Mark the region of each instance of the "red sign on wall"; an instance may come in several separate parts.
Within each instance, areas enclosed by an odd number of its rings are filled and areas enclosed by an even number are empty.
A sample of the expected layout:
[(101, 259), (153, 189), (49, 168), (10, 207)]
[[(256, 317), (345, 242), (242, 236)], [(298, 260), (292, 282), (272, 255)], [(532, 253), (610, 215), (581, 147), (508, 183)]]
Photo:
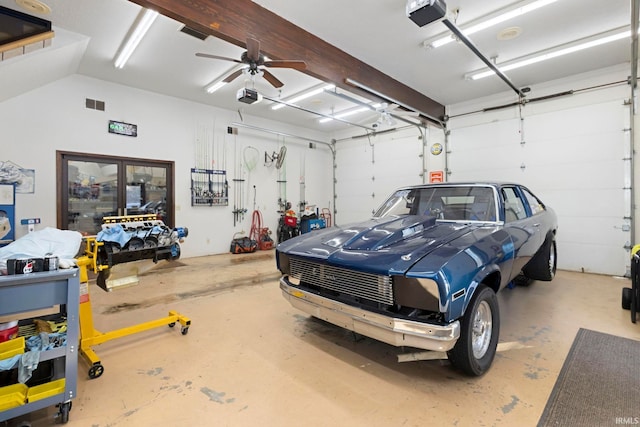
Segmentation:
[(444, 175), (443, 171), (439, 170), (441, 171), (430, 171), (429, 174), (429, 183), (440, 183), (444, 182)]

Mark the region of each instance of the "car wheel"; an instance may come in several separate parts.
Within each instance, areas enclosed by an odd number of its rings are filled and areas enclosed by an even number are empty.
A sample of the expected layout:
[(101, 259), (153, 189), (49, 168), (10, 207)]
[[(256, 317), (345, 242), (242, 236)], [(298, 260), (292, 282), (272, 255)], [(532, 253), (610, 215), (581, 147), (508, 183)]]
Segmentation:
[(490, 367), (495, 356), (499, 334), (500, 323), (498, 303), (495, 292), (481, 283), (476, 290), (468, 307), (462, 319), (460, 336), (453, 349), (448, 352), (448, 358), (454, 367), (471, 376), (479, 376), (484, 374)]
[(632, 288), (625, 287), (623, 288), (622, 289), (622, 309), (628, 310), (631, 308), (632, 294)]
[(556, 242), (552, 237), (548, 237), (542, 247), (525, 267), (523, 270), (524, 275), (529, 278), (534, 280), (551, 281), (554, 277), (556, 272), (557, 260)]

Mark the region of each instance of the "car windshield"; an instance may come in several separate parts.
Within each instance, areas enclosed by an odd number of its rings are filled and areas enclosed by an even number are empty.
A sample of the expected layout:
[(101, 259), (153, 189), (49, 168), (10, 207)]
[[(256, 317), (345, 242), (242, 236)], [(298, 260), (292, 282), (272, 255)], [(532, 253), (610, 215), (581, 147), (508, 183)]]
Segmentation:
[(435, 186), (420, 188), (402, 189), (395, 192), (373, 215), (377, 218), (405, 215), (422, 215), (435, 216), (438, 220), (453, 221), (496, 221), (497, 217), (496, 212), (494, 191), (491, 187), (483, 186)]

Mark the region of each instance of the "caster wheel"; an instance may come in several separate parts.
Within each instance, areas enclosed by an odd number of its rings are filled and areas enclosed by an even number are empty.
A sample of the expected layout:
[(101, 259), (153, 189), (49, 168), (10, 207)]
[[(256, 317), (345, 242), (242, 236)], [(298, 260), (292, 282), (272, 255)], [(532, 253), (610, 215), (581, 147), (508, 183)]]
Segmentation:
[(90, 368), (88, 372), (89, 378), (91, 379), (95, 379), (99, 377), (103, 374), (104, 370), (104, 367), (100, 364), (96, 364)]
[(68, 403), (63, 403), (59, 405), (58, 404), (59, 410), (58, 414), (59, 420), (60, 424), (66, 424), (69, 420), (69, 414), (71, 410), (72, 404), (71, 402), (66, 402)]
[(175, 326), (175, 322), (171, 322), (173, 323), (169, 323), (168, 325), (171, 329), (172, 328)]
[(189, 327), (182, 327), (181, 332), (182, 335), (187, 335), (188, 333)]
[(632, 288), (624, 287), (622, 290), (622, 304), (621, 302), (622, 309), (629, 310), (630, 310), (631, 306), (632, 294)]

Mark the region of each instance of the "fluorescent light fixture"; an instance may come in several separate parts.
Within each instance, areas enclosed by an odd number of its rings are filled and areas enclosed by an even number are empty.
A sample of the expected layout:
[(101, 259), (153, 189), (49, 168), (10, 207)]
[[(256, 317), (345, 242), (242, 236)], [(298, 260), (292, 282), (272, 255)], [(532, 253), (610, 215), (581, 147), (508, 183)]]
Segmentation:
[[(503, 63), (498, 66), (501, 71), (504, 72), (537, 63), (601, 45), (629, 37), (631, 33), (630, 30), (625, 30), (622, 27), (617, 29), (591, 37), (560, 46), (531, 55)], [(485, 69), (466, 74), (465, 78), (469, 80), (476, 80), (490, 76), (496, 73), (492, 70)]]
[(234, 65), (221, 75), (212, 81), (204, 87), (205, 91), (211, 94), (215, 92), (229, 83), (224, 81), (230, 74), (245, 66), (243, 65)]
[(206, 92), (211, 93), (213, 93), (227, 84), (228, 83), (221, 80), (220, 80), (206, 86), (205, 88)]
[[(462, 33), (467, 36), (491, 27), (511, 19), (525, 14), (537, 9), (558, 1), (559, 0), (537, 0), (527, 2), (522, 6), (517, 5), (506, 8), (475, 21), (476, 23), (461, 28)], [(423, 42), (423, 47), (434, 48), (438, 48), (456, 40), (452, 34), (450, 34), (431, 41), (427, 40)], [(517, 3), (522, 4), (523, 2)]]
[(123, 68), (125, 64), (144, 36), (157, 17), (158, 16), (158, 12), (148, 9), (142, 9), (137, 18), (133, 28), (123, 42), (115, 59), (114, 64), (116, 68)]
[[(335, 85), (331, 84), (328, 85), (324, 84), (319, 87), (316, 87), (309, 90), (301, 93), (287, 100), (282, 100), (289, 104), (294, 104), (300, 101), (319, 94), (324, 92), (326, 90), (333, 90), (335, 87)], [(286, 106), (286, 104), (277, 104), (272, 106), (272, 110), (277, 110)]]
[(323, 118), (318, 120), (321, 123), (325, 123), (333, 120), (333, 118), (340, 119), (364, 112), (373, 111), (372, 108), (375, 109), (379, 108), (382, 105), (378, 103), (371, 106), (373, 108), (364, 107), (360, 107), (349, 109), (339, 113), (332, 116), (332, 118), (328, 117)]

